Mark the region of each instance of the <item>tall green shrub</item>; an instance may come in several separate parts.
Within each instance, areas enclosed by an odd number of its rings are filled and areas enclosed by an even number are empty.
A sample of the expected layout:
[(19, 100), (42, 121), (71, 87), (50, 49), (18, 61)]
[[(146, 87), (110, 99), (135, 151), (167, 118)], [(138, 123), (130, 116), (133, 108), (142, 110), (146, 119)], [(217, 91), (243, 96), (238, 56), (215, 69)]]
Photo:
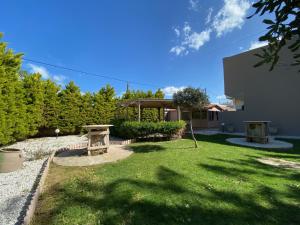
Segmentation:
[(42, 126), (41, 125), (40, 130), (41, 134), (50, 135), (50, 134), (54, 134), (54, 130), (59, 126), (59, 119), (61, 107), (60, 100), (58, 94), (61, 89), (60, 88), (56, 83), (50, 80), (46, 80), (43, 82), (44, 96), (43, 121)]
[(122, 122), (116, 121), (115, 126), (113, 130), (115, 135), (125, 138), (141, 138), (156, 134), (165, 135), (163, 136), (171, 137), (175, 135), (179, 135), (180, 136), (185, 128), (186, 124), (184, 121), (179, 121), (157, 122), (144, 122), (130, 121), (126, 121)]
[(83, 124), (86, 125), (96, 124), (96, 122), (94, 118), (94, 95), (92, 95), (89, 91), (81, 96), (81, 107), (80, 111), (81, 117), (83, 120)]
[[(23, 95), (22, 84), (19, 76), (19, 72), (21, 64), (21, 58), (22, 54), (16, 54), (11, 50), (7, 48), (7, 44), (3, 42), (0, 42), (0, 143), (1, 145), (9, 143), (19, 139), (25, 138), (28, 132), (28, 127), (26, 121), (26, 105), (24, 104)], [(0, 39), (2, 36), (0, 32)]]
[(66, 85), (66, 88), (59, 93), (60, 103), (61, 109), (60, 107), (59, 123), (59, 127), (61, 130), (62, 134), (71, 134), (79, 132), (81, 128), (81, 125), (84, 123), (83, 118), (80, 117), (81, 95), (79, 87), (75, 85), (75, 84), (72, 80), (70, 83)]
[(94, 123), (101, 124), (107, 124), (111, 122), (115, 115), (116, 105), (116, 101), (114, 88), (109, 85), (106, 85), (106, 86), (100, 89), (94, 96), (95, 99), (94, 104), (94, 119), (95, 117)]
[(41, 78), (41, 75), (37, 73), (31, 74), (26, 73), (28, 72), (22, 72), (23, 78), (24, 100), (27, 107), (27, 122), (29, 127), (29, 131), (28, 135), (32, 136), (37, 134), (40, 126), (41, 127), (42, 126), (44, 118), (43, 119), (44, 99), (44, 89), (43, 82)]

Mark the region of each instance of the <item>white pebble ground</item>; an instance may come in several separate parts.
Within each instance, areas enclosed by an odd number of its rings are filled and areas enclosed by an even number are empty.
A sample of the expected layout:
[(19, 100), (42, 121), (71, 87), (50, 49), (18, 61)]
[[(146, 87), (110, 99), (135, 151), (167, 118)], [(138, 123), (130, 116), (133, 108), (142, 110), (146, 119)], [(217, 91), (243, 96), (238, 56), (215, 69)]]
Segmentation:
[(10, 146), (6, 146), (6, 148), (16, 148), (21, 149), (24, 156), (26, 160), (22, 169), (13, 172), (7, 173), (0, 173), (0, 225), (11, 225), (16, 224), (29, 195), (32, 190), (34, 184), (36, 179), (39, 174), (43, 164), (47, 158), (32, 161), (28, 161), (29, 159), (33, 159), (34, 155), (39, 152), (43, 155), (50, 155), (54, 151), (58, 149), (65, 148), (71, 145), (86, 143), (87, 138), (84, 136), (69, 135), (71, 136), (64, 136), (56, 138), (52, 137), (30, 139), (20, 142), (18, 142)]
[(16, 224), (27, 198), (30, 193), (32, 188), (45, 160), (44, 158), (40, 160), (30, 161), (24, 162), (23, 168), (17, 171), (12, 172), (8, 173), (1, 173), (0, 176), (0, 224), (7, 225), (11, 225)]

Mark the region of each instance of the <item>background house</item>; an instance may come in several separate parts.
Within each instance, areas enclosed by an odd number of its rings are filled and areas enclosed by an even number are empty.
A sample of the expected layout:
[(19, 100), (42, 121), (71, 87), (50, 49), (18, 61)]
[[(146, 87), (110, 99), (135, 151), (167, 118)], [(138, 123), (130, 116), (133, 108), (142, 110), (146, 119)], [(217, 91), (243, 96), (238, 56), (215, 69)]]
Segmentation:
[[(126, 107), (133, 107), (137, 108), (138, 117), (138, 121), (141, 121), (141, 113), (144, 109), (151, 108), (151, 109), (156, 108), (160, 112), (164, 112), (162, 117), (159, 116), (159, 120), (171, 121), (182, 120), (189, 122), (189, 110), (181, 107), (175, 106), (172, 99), (136, 99), (134, 100), (128, 100), (121, 103), (121, 106)], [(201, 129), (214, 128), (220, 128), (220, 113), (226, 111), (232, 111), (233, 109), (228, 106), (224, 105), (216, 104), (209, 104), (200, 110), (195, 108), (192, 113), (192, 119), (193, 127)], [(161, 116), (161, 113), (157, 114)]]
[(221, 115), (221, 120), (225, 125), (234, 127), (235, 131), (240, 132), (244, 132), (244, 125), (243, 121), (248, 120), (268, 120), (272, 122), (271, 126), (278, 128), (278, 134), (283, 135), (287, 135), (300, 136), (300, 79), (299, 66), (290, 66), (293, 60), (291, 52), (285, 47), (280, 54), (280, 59), (273, 71), (269, 72), (269, 65), (264, 65), (256, 68), (252, 66), (259, 61), (258, 57), (254, 56), (255, 53), (261, 52), (261, 48), (249, 51), (223, 59), (224, 75), (225, 95), (232, 100), (237, 111), (233, 112), (223, 112)]

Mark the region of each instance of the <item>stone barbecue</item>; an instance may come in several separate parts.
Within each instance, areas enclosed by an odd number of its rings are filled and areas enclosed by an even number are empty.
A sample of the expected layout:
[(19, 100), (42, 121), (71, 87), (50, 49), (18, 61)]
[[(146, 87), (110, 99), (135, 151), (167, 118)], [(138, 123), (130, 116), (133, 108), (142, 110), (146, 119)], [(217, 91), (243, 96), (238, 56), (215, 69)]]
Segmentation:
[(91, 155), (95, 155), (99, 154), (106, 153), (109, 147), (109, 127), (114, 126), (112, 125), (88, 125), (82, 127), (88, 130), (88, 145), (87, 147), (89, 157)]
[(254, 142), (263, 144), (267, 144), (269, 141), (269, 123), (272, 121), (244, 121), (245, 125), (246, 138), (247, 142)]

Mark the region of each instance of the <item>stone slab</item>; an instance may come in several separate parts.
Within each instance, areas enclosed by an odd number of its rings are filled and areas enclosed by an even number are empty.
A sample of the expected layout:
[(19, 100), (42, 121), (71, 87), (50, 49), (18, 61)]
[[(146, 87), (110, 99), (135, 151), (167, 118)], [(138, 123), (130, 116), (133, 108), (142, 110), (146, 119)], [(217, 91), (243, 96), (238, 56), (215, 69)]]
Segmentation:
[(288, 169), (300, 169), (300, 163), (296, 162), (289, 161), (281, 159), (275, 158), (261, 158), (256, 160), (264, 164), (273, 166)]
[(257, 148), (274, 149), (289, 149), (293, 148), (293, 144), (284, 141), (274, 140), (276, 139), (271, 139), (269, 143), (265, 144), (263, 144), (252, 142), (248, 142), (247, 143), (246, 138), (227, 138), (226, 141), (233, 144), (244, 146)]

